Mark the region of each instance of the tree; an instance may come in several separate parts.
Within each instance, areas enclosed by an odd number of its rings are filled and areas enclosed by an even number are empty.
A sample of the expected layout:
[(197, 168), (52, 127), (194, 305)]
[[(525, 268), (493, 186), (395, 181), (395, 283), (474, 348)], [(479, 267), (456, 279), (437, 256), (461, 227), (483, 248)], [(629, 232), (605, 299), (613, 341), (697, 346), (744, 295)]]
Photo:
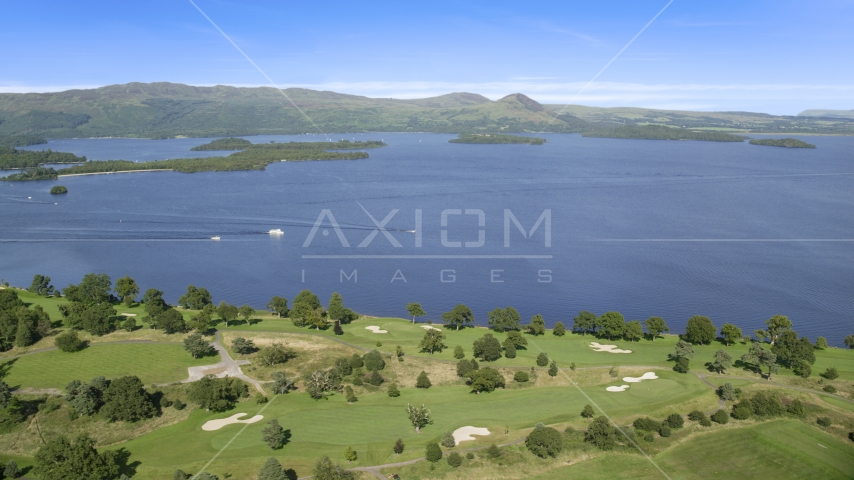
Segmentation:
[(720, 374), (725, 370), (732, 366), (732, 358), (729, 353), (722, 349), (719, 349), (715, 352), (711, 366)]
[(738, 327), (730, 323), (725, 323), (721, 328), (720, 332), (721, 336), (724, 340), (727, 346), (729, 346), (742, 338), (742, 330)]
[(793, 372), (797, 375), (803, 378), (809, 378), (811, 374), (811, 366), (808, 362), (802, 361), (797, 361), (793, 367)]
[(616, 449), (618, 436), (616, 430), (604, 416), (600, 416), (595, 419), (590, 426), (585, 434), (585, 441), (589, 442), (604, 451)]
[(262, 348), (257, 354), (256, 358), (260, 364), (267, 366), (272, 366), (286, 362), (290, 359), (296, 357), (296, 352), (291, 348), (279, 343), (273, 343)]
[(641, 322), (637, 320), (632, 320), (634, 321), (627, 322), (625, 326), (624, 335), (625, 338), (630, 341), (637, 341), (643, 337), (643, 331), (642, 327)]
[(365, 354), (363, 358), (365, 368), (369, 371), (384, 370), (385, 364), (381, 354), (376, 350), (372, 350)]
[(696, 315), (689, 318), (686, 329), (685, 339), (692, 344), (708, 344), (715, 339), (716, 329), (709, 318), (704, 316)]
[(519, 370), (514, 373), (514, 381), (518, 382), (519, 383), (524, 383), (529, 381), (529, 375), (525, 371)]
[(463, 459), (462, 461), (462, 457), (459, 453), (455, 452), (453, 452), (448, 456), (447, 461), (450, 467), (456, 468), (462, 465)]
[(480, 358), (484, 361), (495, 361), (501, 357), (501, 346), (497, 339), (491, 334), (485, 334), (485, 335), (473, 343), (473, 357)]
[(838, 371), (836, 367), (829, 367), (820, 375), (826, 379), (830, 380), (834, 380), (838, 378), (839, 376)]
[(288, 477), (279, 461), (275, 457), (270, 457), (264, 464), (258, 474), (257, 480), (287, 480)]
[(211, 310), (212, 308), (207, 307), (192, 317), (187, 324), (187, 327), (200, 333), (205, 333), (210, 329), (212, 321)]
[(436, 351), (441, 351), (445, 348), (445, 344), (443, 342), (445, 336), (443, 332), (437, 329), (431, 328), (425, 330), (424, 336), (419, 345), (422, 351), (430, 352), (432, 354)]
[(558, 373), (558, 368), (556, 363), (553, 359), (549, 364), (548, 374), (552, 377), (556, 377)]
[(854, 335), (847, 335), (844, 340), (844, 344), (850, 348), (848, 349), (854, 349)]
[(3, 476), (7, 478), (15, 479), (21, 476), (22, 472), (18, 466), (17, 462), (14, 460), (9, 460), (5, 467), (3, 471)]
[(530, 452), (542, 458), (555, 457), (562, 451), (563, 445), (563, 439), (561, 435), (556, 429), (549, 427), (537, 427), (529, 434), (525, 441), (526, 446)]
[(405, 447), (404, 443), (401, 438), (398, 438), (393, 447), (393, 450), (395, 454), (399, 455), (404, 451)]
[(221, 412), (232, 408), (239, 398), (248, 396), (248, 389), (244, 383), (237, 379), (227, 377), (221, 378), (217, 378), (210, 376), (206, 376), (201, 379), (190, 384), (187, 397), (190, 402), (197, 404), (200, 408), (204, 408), (208, 411)]
[(776, 373), (777, 369), (776, 360), (776, 356), (773, 352), (766, 350), (758, 343), (753, 343), (747, 354), (742, 355), (741, 360), (745, 363), (755, 368), (757, 374), (761, 374), (761, 367), (765, 366), (769, 368), (768, 379), (769, 381), (772, 373)]
[(48, 296), (52, 295), (54, 288), (50, 283), (51, 281), (50, 277), (44, 276), (37, 273), (34, 277), (30, 287), (26, 289), (28, 292), (33, 293), (37, 295), (41, 295)]
[(443, 453), (441, 449), (437, 443), (429, 443), (426, 447), (426, 451), (425, 456), (426, 460), (432, 463), (435, 463), (442, 459)]
[[(163, 299), (163, 292), (153, 288), (151, 288), (145, 292), (141, 300), (145, 307), (144, 308), (147, 316), (142, 319), (147, 322), (151, 322), (162, 312), (167, 308), (166, 302)], [(152, 323), (152, 328), (157, 328), (156, 323)]]
[(418, 376), (416, 382), (416, 388), (429, 389), (432, 385), (432, 384), (427, 375), (425, 371), (422, 371)]
[(504, 354), (506, 358), (511, 359), (516, 358), (517, 354), (517, 351), (515, 345), (511, 343), (505, 343), (505, 349)]
[(317, 399), (325, 398), (328, 392), (339, 390), (341, 381), (340, 375), (336, 368), (325, 369), (317, 370), (305, 376), (304, 380), (304, 384), (306, 391), (312, 398)]
[(531, 318), (531, 323), (526, 326), (527, 332), (528, 333), (535, 336), (544, 335), (545, 331), (545, 325), (544, 320), (541, 314), (536, 314)]
[(672, 413), (665, 419), (665, 423), (669, 426), (674, 429), (682, 428), (684, 425), (684, 418), (680, 415), (676, 413)]
[(549, 359), (546, 353), (545, 352), (541, 352), (537, 357), (536, 361), (537, 365), (541, 367), (545, 367), (549, 363)]
[(687, 373), (690, 369), (690, 360), (685, 357), (677, 357), (676, 362), (674, 366), (674, 370), (680, 373)]
[(505, 348), (511, 344), (517, 349), (528, 346), (528, 341), (520, 332), (516, 331), (511, 331), (507, 333), (507, 338), (503, 341)]
[(247, 325), (250, 324), (250, 318), (256, 314), (254, 308), (248, 305), (242, 305), (238, 310), (240, 316), (246, 321)]
[(583, 409), (581, 413), (581, 416), (588, 420), (592, 418), (595, 414), (595, 413), (592, 406), (588, 404)]
[(288, 437), (288, 431), (287, 433), (275, 418), (274, 420), (269, 421), (266, 427), (262, 430), (262, 440), (272, 449), (280, 449), (287, 443)]
[(815, 348), (816, 349), (823, 350), (828, 348), (828, 346), (827, 341), (825, 337), (819, 336), (816, 341)]
[(558, 336), (560, 337), (565, 335), (566, 333), (566, 328), (562, 322), (558, 321), (555, 325), (553, 329), (553, 335)]
[(177, 310), (173, 308), (168, 308), (160, 313), (152, 320), (152, 324), (161, 329), (165, 334), (181, 333), (186, 331), (186, 325), (182, 314)]
[(236, 353), (241, 354), (250, 354), (257, 350), (257, 348), (252, 340), (248, 340), (242, 337), (238, 337), (233, 340), (231, 344), (232, 348)]
[(189, 285), (185, 294), (179, 298), (178, 303), (181, 306), (187, 309), (201, 310), (203, 308), (207, 305), (212, 304), (211, 294), (204, 288), (197, 289), (194, 285)]
[(791, 330), (792, 322), (785, 316), (777, 314), (766, 320), (767, 330), (766, 330), (772, 346), (774, 345), (778, 337), (785, 331)]
[(505, 388), (505, 379), (498, 371), (492, 368), (486, 367), (484, 368), (471, 371), (467, 374), (469, 379), (468, 383), (472, 390), (474, 392), (478, 394), (482, 392), (491, 392), (497, 388)]
[(488, 323), (489, 327), (499, 332), (503, 332), (509, 330), (518, 330), (520, 327), (520, 315), (516, 309), (508, 306), (504, 309), (497, 308), (488, 313)]
[(80, 340), (79, 336), (75, 330), (69, 330), (55, 337), (55, 344), (60, 351), (67, 352), (76, 352), (80, 350), (85, 346), (85, 342)]
[(457, 345), (454, 350), (454, 351), (453, 355), (455, 359), (461, 359), (465, 357), (465, 354), (462, 347), (458, 345)]
[(288, 316), (289, 311), (287, 299), (279, 296), (275, 296), (265, 305), (269, 310), (273, 312), (281, 318)]
[(625, 326), (625, 321), (623, 315), (617, 312), (610, 311), (605, 313), (596, 319), (596, 325), (598, 328), (599, 335), (606, 337), (611, 340), (615, 337), (620, 337), (624, 334)]
[(116, 281), (114, 290), (124, 304), (130, 306), (135, 300), (136, 296), (140, 293), (140, 289), (135, 280), (128, 276), (121, 278)]
[(396, 383), (390, 383), (387, 389), (387, 393), (389, 397), (394, 398), (395, 398), (400, 396), (400, 392), (398, 388)]
[(596, 324), (596, 315), (588, 311), (582, 311), (574, 318), (573, 331), (580, 332), (584, 335), (589, 332), (594, 331)]
[(356, 451), (351, 448), (353, 447), (348, 446), (345, 451), (344, 455), (345, 461), (346, 459), (349, 464), (353, 461), (357, 460), (358, 456)]
[(477, 370), (479, 367), (474, 359), (471, 360), (461, 359), (457, 364), (456, 370), (459, 377), (466, 377), (470, 371)]
[(112, 421), (123, 421), (134, 422), (148, 418), (152, 418), (157, 414), (157, 410), (139, 378), (135, 376), (125, 376), (112, 380), (109, 385), (103, 393), (103, 405), (100, 410), (105, 417)]
[(456, 446), (456, 442), (453, 436), (452, 432), (448, 431), (442, 437), (440, 442), (442, 446), (448, 448), (452, 448)]
[(450, 327), (454, 327), (458, 331), (461, 326), (465, 327), (470, 326), (474, 323), (474, 317), (470, 308), (463, 304), (459, 304), (450, 311), (442, 314), (442, 318), (446, 325)]
[(792, 330), (785, 330), (777, 338), (776, 343), (772, 345), (771, 350), (777, 357), (777, 361), (781, 364), (791, 368), (800, 363), (807, 363), (811, 365), (815, 363), (816, 359), (814, 352), (815, 348), (806, 337), (798, 337), (797, 333)]
[(656, 337), (664, 333), (665, 332), (669, 332), (669, 328), (663, 318), (654, 316), (649, 318), (643, 322), (646, 329), (647, 334), (650, 336), (652, 341), (654, 341)]
[(407, 409), (407, 413), (411, 423), (415, 428), (415, 433), (420, 433), (420, 429), (433, 422), (430, 416), (430, 410), (423, 405), (420, 407), (415, 407), (408, 403)]
[(35, 456), (35, 465), (33, 473), (43, 480), (92, 479), (99, 479), (116, 478), (119, 474), (119, 453), (111, 450), (100, 453), (94, 448), (95, 440), (85, 434), (81, 434), (72, 442), (62, 435), (50, 438), (40, 447)]
[(354, 480), (355, 476), (353, 473), (345, 470), (338, 464), (333, 464), (331, 460), (328, 457), (324, 456), (315, 464), (313, 471), (313, 476), (314, 480)]
[(194, 359), (209, 355), (214, 351), (214, 349), (207, 340), (204, 339), (200, 333), (194, 333), (185, 338), (183, 342), (184, 348), (186, 350), (192, 355)]
[(95, 414), (103, 404), (103, 394), (110, 382), (103, 377), (97, 377), (87, 384), (83, 383), (78, 380), (74, 380), (67, 385), (65, 389), (66, 395), (66, 400), (70, 407), (79, 415), (83, 415), (87, 416)]
[(670, 356), (677, 359), (680, 358), (693, 359), (694, 355), (693, 345), (690, 343), (683, 340), (678, 340), (674, 352)]
[(273, 392), (277, 394), (284, 394), (293, 388), (294, 381), (289, 379), (284, 371), (277, 371), (272, 374), (271, 377), (273, 381)]
[(715, 412), (711, 417), (711, 420), (717, 423), (722, 424), (727, 424), (729, 420), (729, 416), (727, 414), (725, 410), (721, 409)]
[(109, 303), (110, 299), (110, 292), (112, 289), (112, 283), (110, 277), (105, 274), (100, 274), (90, 273), (85, 275), (79, 284), (75, 286), (70, 284), (65, 290), (65, 295), (68, 300), (72, 302), (79, 302), (88, 305), (105, 303)]
[(408, 303), (406, 307), (407, 311), (412, 318), (412, 321), (414, 325), (416, 317), (426, 316), (426, 313), (419, 302), (411, 302), (413, 303)]
[(339, 292), (333, 292), (328, 305), (327, 312), (328, 318), (335, 320), (342, 320), (344, 316), (344, 312), (345, 308), (344, 305), (343, 298)]
[(228, 305), (225, 301), (221, 301), (216, 310), (217, 315), (222, 319), (225, 324), (226, 328), (228, 328), (228, 323), (235, 320), (238, 316), (239, 312), (237, 308), (233, 305)]
[(367, 379), (367, 383), (374, 386), (379, 386), (384, 382), (384, 378), (381, 376), (377, 370), (372, 370), (370, 374)]
[(339, 320), (336, 320), (333, 327), (333, 333), (337, 336), (343, 335), (344, 333)]

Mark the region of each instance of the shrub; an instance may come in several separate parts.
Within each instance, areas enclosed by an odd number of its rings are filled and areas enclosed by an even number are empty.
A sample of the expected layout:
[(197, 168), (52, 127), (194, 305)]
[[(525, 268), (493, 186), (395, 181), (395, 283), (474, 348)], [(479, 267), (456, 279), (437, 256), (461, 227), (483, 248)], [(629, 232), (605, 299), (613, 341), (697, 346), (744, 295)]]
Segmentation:
[(372, 370), (370, 374), (367, 379), (367, 383), (374, 386), (379, 386), (384, 382), (384, 378), (379, 374), (377, 370)]
[(465, 357), (465, 354), (463, 349), (461, 346), (457, 345), (454, 350), (454, 351), (453, 355), (455, 359), (459, 360)]
[(711, 420), (715, 421), (716, 423), (723, 424), (727, 424), (729, 420), (729, 415), (727, 415), (726, 410), (720, 409), (711, 416)]
[(817, 419), (817, 423), (821, 426), (825, 427), (829, 427), (833, 424), (832, 423), (831, 419), (827, 417), (820, 417)]
[(834, 394), (837, 392), (837, 388), (835, 386), (831, 385), (827, 385), (823, 387), (823, 390), (828, 393)]
[(704, 416), (699, 422), (701, 426), (706, 427), (710, 427), (711, 425), (711, 421), (708, 417)]
[(468, 452), (467, 454), (466, 452), (466, 458), (470, 460), (475, 458), (474, 454), (472, 452)]
[(416, 387), (423, 389), (429, 389), (432, 385), (432, 384), (427, 375), (425, 371), (422, 371), (417, 378), (416, 383)]
[(834, 367), (829, 367), (820, 375), (823, 377), (829, 380), (833, 380), (839, 377), (838, 370)]
[(395, 383), (391, 383), (388, 387), (387, 393), (389, 397), (395, 398), (400, 396), (400, 392), (396, 384)]
[(234, 351), (239, 354), (251, 354), (257, 350), (252, 340), (248, 340), (242, 337), (238, 337), (233, 340), (231, 344)]
[(69, 330), (59, 335), (55, 338), (55, 344), (58, 349), (64, 352), (76, 352), (80, 350), (85, 346), (85, 342), (80, 340), (77, 332), (73, 330)]
[(573, 371), (577, 370), (576, 369), (576, 365), (575, 362), (572, 362), (570, 365), (570, 369)]
[(347, 376), (351, 375), (353, 371), (353, 367), (351, 366), (349, 361), (346, 357), (342, 357), (337, 359), (335, 363), (336, 368), (338, 368), (342, 376)]
[(648, 417), (642, 417), (637, 419), (633, 423), (633, 427), (638, 430), (641, 430), (649, 432), (655, 432), (660, 428), (661, 424), (655, 421)]
[(732, 413), (732, 417), (738, 420), (745, 420), (749, 418), (752, 414), (752, 410), (749, 405), (744, 402), (741, 402), (733, 407)]
[(448, 456), (447, 461), (448, 465), (454, 468), (461, 466), (463, 461), (461, 456), (456, 452), (453, 452)]
[(177, 410), (183, 410), (186, 406), (186, 404), (179, 399), (176, 399), (173, 404), (172, 406)]
[(718, 394), (721, 398), (725, 400), (732, 401), (736, 400), (736, 395), (734, 387), (731, 383), (727, 382), (718, 389)]
[(491, 446), (487, 448), (486, 453), (488, 457), (493, 459), (498, 458), (502, 455), (502, 453), (498, 446), (496, 444), (492, 444)]
[(548, 371), (548, 374), (553, 377), (557, 376), (558, 372), (558, 368), (556, 363), (555, 361), (551, 361)]
[(360, 368), (364, 366), (364, 361), (361, 356), (357, 354), (353, 354), (349, 361), (350, 364), (352, 369)]
[(442, 458), (443, 454), (442, 450), (437, 443), (429, 443), (426, 448), (426, 454), (425, 456), (428, 461), (432, 463), (438, 462)]
[(577, 431), (571, 426), (567, 426), (564, 430), (564, 434), (568, 436), (573, 434)]
[(540, 427), (534, 429), (528, 436), (525, 441), (526, 447), (534, 454), (542, 458), (550, 457), (554, 457), (562, 451), (563, 445), (563, 440), (560, 434), (556, 429), (549, 427)]
[(659, 431), (659, 435), (662, 437), (670, 437), (672, 433), (671, 429), (668, 425), (664, 424), (660, 427)]
[(136, 327), (136, 321), (134, 317), (128, 317), (122, 324), (122, 328), (123, 328), (128, 332), (132, 332)]
[(172, 401), (164, 397), (160, 401), (160, 406), (164, 408), (166, 408), (170, 407), (173, 403)]
[(382, 347), (382, 342), (378, 340), (376, 343), (376, 347)]
[(682, 428), (684, 425), (684, 418), (680, 415), (675, 413), (670, 415), (666, 418), (665, 422), (670, 428), (675, 429)]
[(759, 416), (779, 416), (786, 412), (778, 396), (770, 392), (758, 392), (749, 400), (753, 410), (753, 413)]
[(254, 399), (256, 404), (263, 404), (268, 403), (268, 397), (260, 392), (256, 392)]
[(619, 370), (616, 366), (612, 366), (610, 370), (609, 371), (609, 376), (611, 376), (613, 378), (617, 378), (619, 375)]
[(456, 446), (456, 442), (453, 436), (452, 432), (449, 431), (444, 434), (441, 439), (441, 445), (447, 448), (452, 448)]
[(462, 359), (458, 362), (456, 370), (459, 377), (467, 377), (468, 373), (474, 370), (478, 369), (477, 361), (473, 360), (469, 361), (469, 360)]
[(521, 383), (528, 382), (529, 380), (529, 376), (526, 372), (522, 371), (517, 371), (514, 375), (514, 381)]
[(505, 350), (505, 357), (509, 359), (511, 359), (516, 358), (517, 354), (517, 351), (515, 345), (511, 343), (510, 343), (506, 345)]
[(704, 413), (698, 410), (692, 410), (688, 415), (688, 419), (692, 421), (698, 421), (706, 415)]
[(796, 399), (789, 406), (787, 410), (790, 414), (797, 416), (803, 416), (805, 413), (805, 408), (803, 404), (800, 400)]
[(380, 353), (375, 350), (373, 350), (364, 355), (364, 364), (365, 368), (369, 371), (383, 370), (385, 366), (385, 363)]
[(645, 441), (650, 443), (654, 441), (655, 437), (655, 434), (651, 432), (649, 433), (648, 433), (643, 437)]

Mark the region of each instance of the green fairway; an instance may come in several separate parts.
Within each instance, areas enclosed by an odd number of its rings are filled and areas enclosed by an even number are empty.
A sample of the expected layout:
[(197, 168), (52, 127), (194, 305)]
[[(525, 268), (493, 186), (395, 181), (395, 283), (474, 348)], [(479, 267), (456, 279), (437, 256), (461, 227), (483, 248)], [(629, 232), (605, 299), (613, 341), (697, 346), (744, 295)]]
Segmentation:
[[(848, 479), (854, 475), (854, 444), (843, 442), (821, 431), (794, 420), (779, 420), (750, 427), (720, 431), (695, 437), (691, 441), (672, 448), (654, 458), (655, 462), (673, 479), (729, 478), (788, 479), (820, 478), (825, 479)], [(593, 460), (562, 468), (534, 478), (539, 480), (581, 478), (599, 479), (663, 478), (650, 463), (638, 455), (603, 455)]]
[(3, 380), (11, 386), (23, 388), (63, 388), (71, 381), (76, 379), (87, 381), (97, 376), (112, 378), (128, 375), (137, 375), (145, 384), (174, 382), (188, 377), (187, 367), (212, 364), (219, 362), (219, 356), (194, 359), (178, 344), (112, 344), (92, 346), (79, 352), (67, 353), (56, 350), (28, 355), (2, 363), (7, 374)]

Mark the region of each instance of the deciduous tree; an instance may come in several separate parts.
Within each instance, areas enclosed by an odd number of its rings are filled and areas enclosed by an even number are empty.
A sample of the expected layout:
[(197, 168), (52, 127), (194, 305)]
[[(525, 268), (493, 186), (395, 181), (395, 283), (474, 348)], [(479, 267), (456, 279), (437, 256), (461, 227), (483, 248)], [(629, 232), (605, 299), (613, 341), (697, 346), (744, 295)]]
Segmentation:
[(727, 346), (729, 346), (742, 338), (742, 330), (738, 327), (730, 323), (725, 323), (721, 328), (720, 332), (721, 336), (724, 340)]
[(595, 419), (590, 426), (585, 434), (585, 441), (589, 442), (602, 450), (613, 450), (618, 444), (618, 435), (616, 430), (604, 416), (600, 416)]
[(518, 312), (515, 308), (509, 306), (504, 309), (497, 308), (488, 313), (488, 323), (489, 327), (499, 332), (503, 332), (509, 330), (518, 330), (520, 327), (520, 316)]
[(474, 321), (474, 317), (470, 308), (463, 304), (459, 304), (450, 311), (443, 313), (442, 318), (445, 324), (450, 327), (454, 327), (458, 331), (461, 326), (465, 327), (473, 325)]
[(624, 332), (624, 336), (626, 340), (633, 341), (637, 341), (643, 337), (643, 331), (641, 323), (637, 320), (633, 320), (626, 323)]
[(791, 330), (792, 326), (792, 323), (786, 316), (777, 314), (766, 320), (767, 330), (771, 345), (774, 345), (778, 337), (785, 331)]
[(580, 332), (584, 335), (589, 332), (591, 332), (595, 329), (596, 325), (596, 315), (588, 311), (582, 311), (574, 318), (573, 331)]
[(625, 326), (625, 321), (623, 315), (618, 312), (611, 311), (605, 313), (596, 319), (596, 324), (600, 336), (607, 337), (610, 341), (615, 337), (620, 337), (624, 334)]
[(279, 296), (275, 296), (265, 305), (269, 310), (273, 312), (281, 318), (287, 317), (289, 312), (288, 303), (287, 299)]
[(716, 329), (709, 318), (704, 316), (696, 315), (689, 318), (686, 329), (685, 339), (692, 344), (708, 344), (715, 339)]
[(497, 339), (491, 334), (485, 334), (485, 335), (473, 343), (473, 357), (480, 358), (485, 361), (495, 361), (501, 357), (501, 346)]
[(556, 429), (549, 427), (537, 427), (529, 434), (525, 441), (526, 446), (530, 452), (542, 458), (555, 457), (563, 450), (563, 439), (560, 433)]
[(732, 358), (729, 353), (722, 349), (718, 349), (715, 353), (711, 365), (720, 375), (725, 370), (732, 366)]
[(416, 317), (426, 316), (426, 313), (419, 302), (412, 302), (407, 304), (406, 308), (408, 313), (412, 318), (412, 322), (414, 325)]
[(669, 332), (669, 328), (663, 318), (654, 316), (649, 318), (643, 322), (646, 329), (647, 334), (650, 336), (652, 341), (654, 341), (656, 337), (666, 332)]
[(194, 333), (185, 338), (183, 342), (184, 348), (186, 350), (192, 355), (194, 359), (202, 357), (211, 354), (214, 350), (208, 341), (202, 337), (201, 333)]
[(436, 351), (441, 351), (445, 348), (445, 344), (443, 343), (445, 336), (443, 332), (437, 329), (430, 328), (425, 330), (424, 336), (421, 341), (420, 344), (421, 351), (429, 352), (432, 354)]
[(266, 426), (262, 431), (262, 440), (272, 449), (280, 449), (285, 445), (289, 437), (288, 433), (279, 423), (277, 419), (270, 420)]
[(427, 406), (416, 407), (408, 403), (407, 409), (407, 413), (411, 423), (415, 428), (415, 433), (420, 433), (420, 429), (433, 422), (430, 415), (430, 410), (425, 407)]
[(545, 331), (545, 323), (543, 318), (541, 314), (536, 314), (531, 318), (531, 323), (526, 326), (527, 333), (536, 336), (540, 335), (544, 335)]
[(553, 335), (558, 336), (560, 337), (565, 335), (566, 333), (566, 328), (564, 324), (560, 321), (557, 321), (553, 329)]

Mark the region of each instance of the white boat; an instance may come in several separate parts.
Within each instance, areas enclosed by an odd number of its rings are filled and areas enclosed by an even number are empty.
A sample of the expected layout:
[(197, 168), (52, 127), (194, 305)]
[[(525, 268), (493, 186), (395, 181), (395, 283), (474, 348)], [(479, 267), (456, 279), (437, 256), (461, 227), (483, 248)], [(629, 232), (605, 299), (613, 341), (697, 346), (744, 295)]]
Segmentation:
[(217, 235), (218, 236), (213, 236), (209, 239), (212, 240), (218, 241), (222, 238), (221, 237)]
[(279, 229), (272, 229), (267, 232), (271, 235), (282, 235), (284, 234), (283, 230)]

